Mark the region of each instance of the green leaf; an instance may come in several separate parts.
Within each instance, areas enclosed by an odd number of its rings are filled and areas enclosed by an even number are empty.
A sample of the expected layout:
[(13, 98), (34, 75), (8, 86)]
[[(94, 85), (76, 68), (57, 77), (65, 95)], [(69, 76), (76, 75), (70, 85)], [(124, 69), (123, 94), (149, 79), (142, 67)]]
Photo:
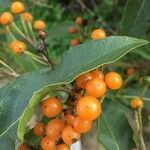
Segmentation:
[[(120, 27), (120, 31), (121, 35), (125, 35), (132, 36), (139, 38), (142, 38), (148, 40), (150, 39), (150, 25), (149, 21), (150, 17), (150, 11), (149, 7), (150, 5), (150, 1), (148, 0), (128, 0), (125, 8), (121, 23)], [(145, 46), (135, 51), (134, 52), (138, 54), (144, 58), (150, 60), (150, 50), (149, 46)]]
[[(116, 36), (114, 37), (109, 37), (103, 40), (91, 41), (80, 45), (74, 48), (72, 48), (67, 52), (65, 54), (60, 65), (58, 65), (54, 71), (50, 71), (47, 69), (27, 73), (19, 77), (15, 80), (6, 86), (1, 88), (0, 99), (0, 121), (1, 119), (0, 128), (0, 136), (4, 135), (11, 126), (16, 123), (20, 120), (20, 125), (19, 123), (20, 130), (18, 130), (18, 135), (22, 140), (25, 132), (26, 124), (30, 119), (37, 105), (44, 96), (51, 91), (55, 90), (56, 85), (66, 84), (71, 82), (79, 75), (83, 73), (98, 67), (102, 65), (111, 63), (117, 60), (131, 50), (143, 45), (147, 44), (148, 42), (144, 40), (134, 38), (122, 36)], [(30, 98), (34, 93), (34, 95), (29, 103)], [(27, 106), (27, 108), (24, 112), (24, 110)], [(23, 117), (22, 115), (23, 112)], [(20, 118), (21, 116), (21, 121)]]
[(107, 99), (105, 99), (103, 104), (102, 107), (103, 111), (97, 122), (98, 130), (98, 141), (102, 144), (103, 144), (106, 149), (107, 150), (127, 150), (132, 149), (135, 145), (133, 141), (133, 134), (131, 129), (125, 116), (124, 115), (125, 112), (129, 112), (131, 110), (124, 105), (120, 103), (115, 103)]

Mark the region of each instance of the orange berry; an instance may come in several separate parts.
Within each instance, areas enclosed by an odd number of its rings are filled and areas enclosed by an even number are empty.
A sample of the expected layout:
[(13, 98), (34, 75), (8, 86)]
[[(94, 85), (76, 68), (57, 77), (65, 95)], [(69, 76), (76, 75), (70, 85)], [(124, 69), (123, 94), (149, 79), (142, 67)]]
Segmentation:
[(122, 78), (121, 77), (118, 73), (114, 72), (110, 72), (106, 74), (105, 77), (105, 82), (110, 89), (114, 90), (118, 89), (122, 86), (123, 82)]
[(83, 120), (78, 116), (76, 116), (73, 121), (73, 127), (76, 132), (80, 133), (84, 133), (89, 131), (92, 127), (92, 121), (84, 120)]
[(84, 96), (86, 97), (82, 97), (81, 100), (80, 98), (77, 104), (76, 109), (77, 114), (80, 118), (84, 120), (88, 120), (91, 121), (96, 119), (101, 113), (101, 105), (99, 101), (95, 98), (90, 96)]
[(70, 41), (70, 45), (74, 47), (80, 44), (80, 40), (78, 39), (73, 39)]
[(41, 144), (41, 148), (44, 150), (54, 150), (55, 148), (55, 140), (50, 138), (47, 136), (46, 136), (42, 139)]
[(1, 14), (0, 17), (0, 23), (3, 25), (7, 25), (12, 23), (13, 22), (13, 18), (12, 14), (8, 12), (5, 12)]
[(19, 145), (18, 150), (30, 150), (30, 149), (26, 144), (22, 143), (23, 144)]
[(135, 69), (133, 67), (129, 67), (128, 69), (127, 67), (127, 75), (129, 76), (134, 74), (135, 73)]
[(44, 134), (45, 125), (41, 122), (40, 122), (36, 124), (33, 131), (36, 136), (43, 136)]
[(42, 113), (46, 116), (52, 118), (50, 117), (55, 117), (57, 115), (61, 112), (62, 108), (60, 100), (59, 100), (56, 98), (52, 98), (54, 97), (50, 98), (49, 98), (43, 101), (41, 106), (42, 110)]
[(130, 103), (131, 107), (134, 109), (142, 108), (144, 105), (144, 101), (141, 99), (137, 97), (137, 98), (132, 99)]
[(104, 95), (105, 94), (107, 89), (106, 86), (105, 82), (101, 79), (95, 78), (93, 78), (93, 79), (87, 82), (86, 87), (86, 91), (90, 97), (91, 96), (98, 98)]
[(104, 74), (100, 71), (97, 69), (93, 71), (92, 74), (93, 78), (105, 79), (104, 78)]
[(65, 126), (65, 124), (61, 121), (57, 119), (53, 119), (47, 124), (46, 128), (46, 132), (47, 136), (48, 136), (52, 139), (56, 139), (60, 137), (62, 131)]
[(67, 124), (72, 125), (74, 118), (74, 116), (70, 114), (67, 114), (66, 116), (66, 120)]
[(68, 145), (64, 144), (59, 144), (58, 146), (57, 144), (56, 150), (70, 150), (70, 147)]
[(46, 27), (45, 22), (41, 20), (38, 20), (34, 22), (34, 28), (37, 30), (44, 30)]
[(22, 42), (18, 40), (14, 40), (11, 44), (11, 46), (10, 46), (12, 50), (15, 54), (19, 54), (23, 53), (26, 49), (27, 48), (25, 43)]
[(33, 19), (33, 17), (30, 13), (26, 12), (22, 14), (22, 18), (24, 22), (31, 22)]
[(22, 2), (16, 1), (18, 2), (13, 2), (11, 6), (11, 10), (14, 14), (18, 14), (22, 13), (25, 9), (24, 4)]
[(62, 131), (62, 136), (63, 142), (67, 144), (68, 145), (70, 145), (78, 141), (79, 140), (81, 135), (74, 130), (70, 125), (67, 125)]
[(78, 25), (82, 25), (83, 23), (83, 21), (82, 16), (81, 18), (80, 16), (76, 18), (75, 23)]
[(70, 27), (69, 30), (70, 33), (76, 33), (77, 32), (77, 28), (75, 27)]
[(104, 30), (102, 29), (95, 29), (91, 34), (91, 38), (94, 40), (102, 39), (106, 37), (106, 34)]
[(92, 74), (90, 73), (84, 73), (86, 74), (80, 75), (80, 76), (76, 78), (76, 85), (81, 88), (84, 89), (86, 88), (86, 85), (88, 81), (92, 79)]

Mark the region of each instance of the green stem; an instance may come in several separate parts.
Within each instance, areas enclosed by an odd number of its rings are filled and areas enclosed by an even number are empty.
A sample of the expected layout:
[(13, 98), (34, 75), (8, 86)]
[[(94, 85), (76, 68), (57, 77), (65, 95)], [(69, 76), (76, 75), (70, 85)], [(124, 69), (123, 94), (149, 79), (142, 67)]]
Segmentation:
[(149, 84), (147, 84), (143, 89), (140, 95), (140, 98), (144, 98), (143, 97), (145, 93), (149, 87)]
[(13, 40), (16, 40), (16, 38), (12, 32), (11, 31), (9, 26), (6, 26), (6, 29), (8, 33), (9, 33)]

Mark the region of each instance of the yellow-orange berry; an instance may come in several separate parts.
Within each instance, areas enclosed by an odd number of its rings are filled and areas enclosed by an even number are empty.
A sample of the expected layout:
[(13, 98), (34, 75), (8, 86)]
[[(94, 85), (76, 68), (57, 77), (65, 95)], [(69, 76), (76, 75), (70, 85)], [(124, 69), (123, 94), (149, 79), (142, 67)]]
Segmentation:
[(99, 100), (91, 96), (84, 96), (86, 97), (82, 97), (81, 100), (80, 98), (77, 104), (76, 109), (77, 114), (80, 118), (84, 120), (88, 120), (91, 121), (96, 119), (101, 113), (101, 105), (99, 101), (97, 101)]
[(11, 10), (14, 14), (18, 14), (22, 13), (25, 9), (24, 4), (22, 2), (16, 1), (18, 2), (13, 2), (11, 6)]
[(78, 39), (73, 39), (70, 41), (70, 45), (74, 47), (80, 44), (80, 40)]
[(43, 136), (44, 134), (45, 125), (41, 122), (40, 122), (36, 124), (33, 131), (36, 136)]
[(26, 49), (26, 44), (18, 40), (14, 40), (11, 44), (11, 48), (12, 50), (15, 54), (19, 54), (23, 53)]
[(55, 148), (55, 140), (50, 138), (47, 136), (46, 136), (42, 139), (41, 144), (41, 148), (44, 150), (54, 150)]
[(13, 18), (12, 14), (8, 12), (5, 12), (1, 14), (0, 17), (0, 23), (3, 25), (7, 25), (12, 23), (13, 22)]
[(144, 101), (141, 99), (137, 97), (137, 98), (132, 99), (130, 103), (131, 107), (134, 109), (142, 108), (144, 105)]
[(30, 13), (26, 12), (22, 14), (22, 18), (24, 22), (31, 22), (33, 19), (33, 17)]
[(92, 121), (84, 120), (83, 120), (78, 116), (76, 116), (73, 121), (73, 127), (76, 132), (80, 133), (84, 133), (89, 131), (92, 127)]
[(92, 71), (92, 76), (93, 78), (104, 79), (104, 75), (100, 70), (96, 69), (97, 70)]
[(82, 16), (81, 18), (80, 16), (76, 18), (75, 23), (78, 25), (82, 25), (83, 23), (83, 21)]
[(96, 29), (92, 32), (91, 37), (94, 41), (95, 40), (102, 39), (106, 37), (106, 34), (104, 30), (102, 29)]
[(68, 145), (70, 145), (78, 141), (79, 140), (81, 135), (79, 134), (81, 133), (77, 133), (70, 125), (67, 125), (62, 131), (62, 136), (63, 142), (67, 144)]
[(118, 73), (114, 72), (110, 72), (106, 74), (105, 77), (105, 82), (110, 89), (115, 90), (119, 89), (122, 85), (123, 83), (123, 81), (121, 77)]
[(41, 20), (38, 20), (34, 22), (34, 28), (37, 30), (44, 30), (46, 27), (45, 22)]
[(70, 147), (66, 144), (60, 144), (56, 146), (56, 150), (70, 150)]

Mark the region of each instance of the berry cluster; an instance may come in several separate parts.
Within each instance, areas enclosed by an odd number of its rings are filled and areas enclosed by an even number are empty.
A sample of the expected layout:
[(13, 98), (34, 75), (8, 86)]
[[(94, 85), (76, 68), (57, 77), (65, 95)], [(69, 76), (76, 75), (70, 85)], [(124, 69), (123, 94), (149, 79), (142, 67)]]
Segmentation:
[(41, 144), (41, 148), (44, 150), (69, 150), (71, 145), (76, 142), (80, 139), (82, 133), (88, 132), (92, 127), (93, 121), (97, 119), (101, 113), (101, 101), (99, 101), (105, 94), (107, 90), (107, 87), (113, 90), (119, 89), (122, 85), (123, 81), (121, 77), (118, 73), (114, 72), (110, 72), (105, 75), (99, 70), (98, 69), (84, 74), (76, 78), (75, 82), (72, 87), (73, 87), (71, 91), (70, 95), (67, 100), (67, 108), (63, 106), (63, 103), (61, 99), (57, 97), (50, 97), (42, 101), (41, 106), (41, 110), (43, 115), (51, 120), (45, 124), (41, 121), (36, 124), (33, 131), (36, 136), (42, 137)]
[[(24, 32), (27, 32), (28, 29), (26, 28), (29, 28), (29, 30), (32, 30), (32, 26), (33, 16), (28, 12), (26, 12), (25, 7), (23, 3), (19, 1), (17, 1), (12, 3), (10, 8), (10, 12), (4, 12), (1, 14), (0, 15), (0, 24), (13, 36), (13, 40), (10, 45), (10, 47), (15, 54), (20, 54), (24, 52), (27, 48), (26, 44), (22, 41), (16, 39), (16, 38), (12, 33), (15, 28), (20, 35), (25, 39), (29, 39), (27, 40), (31, 43), (33, 43), (32, 39), (30, 37), (26, 37), (24, 33), (21, 31), (19, 30), (14, 21), (14, 18), (19, 15), (25, 31)], [(33, 24), (34, 29), (38, 31), (38, 32), (45, 29), (46, 27), (45, 22), (41, 20), (35, 20)], [(33, 34), (32, 36), (34, 36)]]

